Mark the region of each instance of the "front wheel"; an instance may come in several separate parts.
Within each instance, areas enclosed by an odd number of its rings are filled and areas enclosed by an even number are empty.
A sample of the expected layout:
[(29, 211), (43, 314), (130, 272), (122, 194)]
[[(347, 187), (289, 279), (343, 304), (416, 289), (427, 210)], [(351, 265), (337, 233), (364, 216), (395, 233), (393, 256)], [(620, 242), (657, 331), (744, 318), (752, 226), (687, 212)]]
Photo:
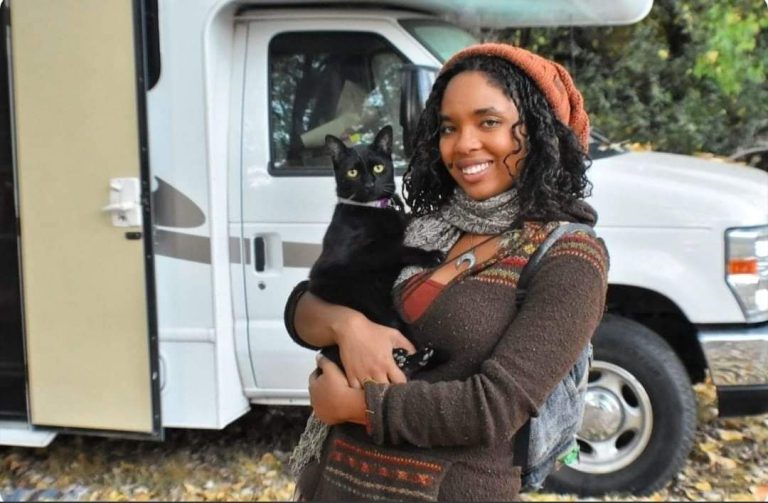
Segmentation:
[(687, 372), (669, 344), (653, 331), (635, 321), (614, 315), (606, 315), (597, 330), (594, 339), (594, 359), (590, 372), (583, 426), (578, 436), (581, 452), (579, 463), (552, 473), (545, 484), (547, 490), (563, 493), (575, 493), (582, 496), (597, 496), (613, 492), (648, 494), (660, 489), (681, 469), (691, 449), (696, 426), (696, 401)]

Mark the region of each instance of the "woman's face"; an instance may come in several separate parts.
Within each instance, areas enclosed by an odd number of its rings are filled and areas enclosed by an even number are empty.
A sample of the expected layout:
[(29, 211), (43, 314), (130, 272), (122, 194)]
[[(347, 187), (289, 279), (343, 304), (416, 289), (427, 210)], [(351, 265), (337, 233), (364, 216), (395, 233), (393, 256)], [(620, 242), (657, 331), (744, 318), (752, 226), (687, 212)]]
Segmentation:
[(512, 126), (520, 119), (517, 108), (512, 100), (496, 86), (489, 83), (489, 77), (481, 71), (467, 71), (454, 76), (446, 87), (440, 109), (441, 120), (439, 146), (442, 160), (452, 177), (471, 199), (481, 201), (509, 190), (519, 173), (518, 161), (527, 153), (524, 146), (512, 135)]

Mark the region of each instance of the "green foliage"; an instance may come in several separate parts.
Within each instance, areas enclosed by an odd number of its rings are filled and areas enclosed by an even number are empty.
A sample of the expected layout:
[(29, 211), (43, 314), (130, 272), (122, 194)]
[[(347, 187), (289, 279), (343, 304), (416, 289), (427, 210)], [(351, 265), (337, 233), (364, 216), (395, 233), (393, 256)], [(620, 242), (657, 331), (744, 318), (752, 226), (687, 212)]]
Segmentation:
[(756, 48), (756, 40), (761, 28), (768, 28), (768, 17), (764, 9), (759, 18), (756, 12), (744, 12), (743, 7), (723, 4), (714, 4), (703, 13), (702, 18), (706, 20), (705, 29), (697, 31), (697, 41), (706, 51), (697, 55), (693, 74), (698, 77), (708, 77), (714, 80), (725, 94), (733, 95), (742, 91), (744, 81), (756, 84), (765, 84), (766, 62), (752, 56)]
[(505, 30), (484, 33), (484, 37), (520, 45), (564, 64), (572, 73), (577, 85), (584, 95), (593, 126), (614, 140), (650, 143), (658, 150), (686, 153), (705, 151), (728, 155), (738, 148), (768, 137), (768, 86), (765, 79), (768, 66), (768, 9), (764, 3), (753, 0), (734, 0), (715, 2), (711, 0), (657, 0), (650, 14), (645, 20), (632, 26), (612, 27)]

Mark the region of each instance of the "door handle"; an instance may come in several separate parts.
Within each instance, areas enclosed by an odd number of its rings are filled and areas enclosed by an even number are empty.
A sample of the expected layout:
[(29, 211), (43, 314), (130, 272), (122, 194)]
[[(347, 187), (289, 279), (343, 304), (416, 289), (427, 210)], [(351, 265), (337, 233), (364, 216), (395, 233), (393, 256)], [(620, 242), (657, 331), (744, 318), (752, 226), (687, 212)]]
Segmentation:
[(262, 237), (255, 237), (254, 240), (255, 266), (255, 270), (258, 272), (263, 272), (265, 269), (266, 256), (265, 245), (265, 239)]
[(114, 178), (110, 180), (110, 187), (109, 204), (103, 207), (102, 211), (112, 214), (112, 222), (115, 227), (130, 227), (142, 225), (142, 208), (140, 202), (140, 197), (141, 193), (140, 182), (138, 178)]

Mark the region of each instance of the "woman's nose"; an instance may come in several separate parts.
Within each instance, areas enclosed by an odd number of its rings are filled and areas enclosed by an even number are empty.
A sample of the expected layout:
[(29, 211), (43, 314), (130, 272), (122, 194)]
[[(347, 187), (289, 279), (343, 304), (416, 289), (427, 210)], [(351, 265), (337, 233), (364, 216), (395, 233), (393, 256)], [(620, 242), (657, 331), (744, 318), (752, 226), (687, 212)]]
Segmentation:
[(459, 131), (457, 140), (455, 146), (455, 150), (459, 153), (468, 153), (478, 149), (482, 146), (476, 133), (469, 128), (465, 128)]

